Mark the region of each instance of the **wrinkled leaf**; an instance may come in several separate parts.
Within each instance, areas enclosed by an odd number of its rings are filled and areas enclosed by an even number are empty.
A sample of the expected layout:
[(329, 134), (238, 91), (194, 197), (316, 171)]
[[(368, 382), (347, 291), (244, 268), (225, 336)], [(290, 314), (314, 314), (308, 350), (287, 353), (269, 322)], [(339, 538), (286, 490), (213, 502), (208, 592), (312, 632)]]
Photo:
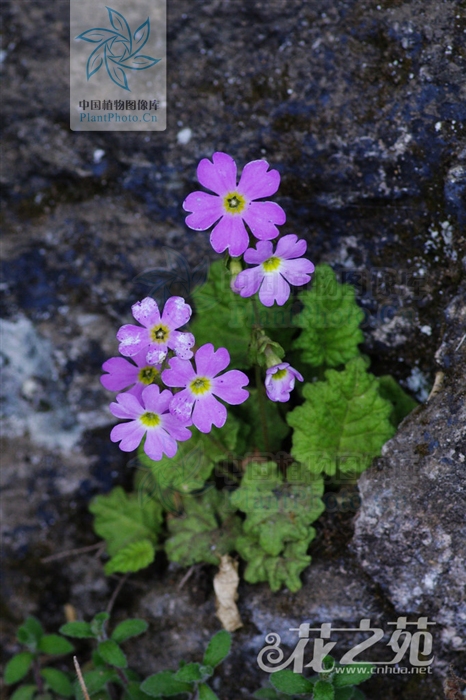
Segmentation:
[(179, 669), (176, 673), (174, 677), (179, 681), (188, 682), (192, 682), (199, 681), (203, 679), (203, 675), (201, 671), (201, 665), (195, 662), (186, 664)]
[(270, 677), (270, 681), (274, 688), (290, 695), (296, 695), (308, 693), (312, 693), (314, 686), (311, 682), (300, 675), (295, 673), (290, 670), (283, 670), (272, 673)]
[(335, 694), (334, 688), (331, 682), (322, 680), (318, 680), (314, 686), (314, 700), (334, 700)]
[(221, 630), (214, 635), (209, 642), (203, 658), (203, 663), (214, 668), (217, 666), (226, 658), (230, 651), (232, 641), (231, 634), (225, 630)]
[(127, 545), (117, 552), (115, 556), (105, 565), (104, 570), (107, 575), (118, 572), (123, 573), (135, 572), (145, 568), (153, 562), (155, 557), (155, 551), (154, 546), (147, 538)]

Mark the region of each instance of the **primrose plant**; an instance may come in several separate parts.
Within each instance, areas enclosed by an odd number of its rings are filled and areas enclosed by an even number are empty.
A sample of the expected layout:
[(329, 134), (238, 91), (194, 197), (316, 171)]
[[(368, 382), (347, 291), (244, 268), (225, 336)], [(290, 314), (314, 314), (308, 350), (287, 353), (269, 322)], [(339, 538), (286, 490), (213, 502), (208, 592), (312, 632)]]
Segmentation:
[[(120, 489), (96, 498), (92, 505), (96, 532), (107, 541), (108, 573), (137, 571), (151, 563), (162, 540), (169, 559), (185, 566), (200, 563), (218, 564), (222, 555), (238, 553), (246, 563), (244, 578), (250, 582), (268, 581), (273, 591), (284, 585), (294, 592), (301, 586), (300, 575), (310, 562), (309, 546), (316, 533), (312, 525), (325, 508), (325, 491), (353, 482), (370, 464), (399, 422), (415, 405), (390, 376), (377, 378), (368, 372), (369, 359), (358, 351), (364, 337), (359, 325), (364, 317), (351, 286), (339, 282), (328, 264), (315, 267), (305, 256), (308, 243), (293, 233), (279, 234), (287, 216), (280, 205), (266, 199), (277, 192), (281, 175), (262, 159), (245, 164), (238, 182), (235, 160), (225, 153), (218, 152), (198, 163), (198, 181), (210, 192), (194, 191), (185, 199), (186, 223), (193, 231), (210, 231), (211, 246), (225, 257), (211, 264), (206, 282), (192, 289), (189, 300), (173, 295), (162, 305), (148, 295), (131, 307), (135, 323), (123, 325), (117, 332), (120, 355), (103, 363), (102, 386), (118, 393), (109, 410), (122, 422), (113, 427), (110, 437), (125, 452), (139, 451), (134, 494), (126, 494)], [(295, 295), (294, 290), (312, 282), (312, 286)]]

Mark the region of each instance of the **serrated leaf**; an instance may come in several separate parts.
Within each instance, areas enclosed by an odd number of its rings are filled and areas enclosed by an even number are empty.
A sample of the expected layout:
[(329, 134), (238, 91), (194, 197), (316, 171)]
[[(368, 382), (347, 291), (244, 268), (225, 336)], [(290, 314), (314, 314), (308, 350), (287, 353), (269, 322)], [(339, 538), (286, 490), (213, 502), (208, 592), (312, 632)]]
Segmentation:
[[(260, 452), (276, 452), (281, 449), (283, 441), (291, 430), (281, 416), (279, 404), (271, 401), (264, 395), (262, 407), (260, 401), (260, 397), (257, 389), (248, 389), (250, 393), (249, 399), (237, 409), (246, 424), (252, 427), (246, 436), (246, 440), (249, 450), (257, 450)], [(267, 443), (262, 424), (262, 410), (265, 411)]]
[(307, 483), (285, 483), (274, 462), (266, 463), (250, 463), (247, 468), (240, 487), (231, 496), (231, 504), (247, 514), (243, 527), (244, 533), (257, 541), (264, 553), (276, 558), (283, 550), (287, 542), (298, 542), (307, 538), (309, 533), (309, 525), (317, 519), (325, 509), (321, 499), (324, 489), (323, 479), (318, 478), (313, 480), (307, 479)]
[(116, 642), (110, 639), (109, 639), (99, 643), (98, 648), (98, 653), (105, 662), (118, 668), (127, 668), (127, 658)]
[(70, 697), (73, 693), (72, 685), (67, 675), (61, 671), (53, 668), (46, 668), (41, 670), (40, 674), (46, 681), (51, 690), (61, 696), (66, 697)]
[(331, 682), (328, 681), (318, 680), (313, 687), (314, 696), (313, 694), (314, 700), (334, 700), (335, 694), (334, 688)]
[(23, 685), (19, 686), (11, 696), (11, 700), (32, 700), (33, 697), (37, 690), (37, 686), (33, 684), (29, 684), (27, 685)]
[(121, 573), (135, 572), (145, 568), (153, 562), (155, 557), (155, 550), (153, 545), (149, 540), (145, 539), (130, 544), (118, 551), (116, 555), (105, 565), (104, 570), (107, 575), (118, 572)]
[(214, 693), (208, 685), (203, 683), (198, 686), (198, 696), (199, 700), (219, 700), (218, 696)]
[(106, 541), (108, 554), (113, 558), (130, 544), (147, 540), (154, 545), (157, 543), (157, 536), (161, 529), (162, 517), (162, 510), (160, 504), (154, 499), (140, 500), (137, 493), (126, 494), (121, 487), (116, 487), (108, 495), (96, 497), (89, 507), (90, 512), (95, 516), (94, 525), (95, 532)]
[(302, 360), (310, 365), (335, 367), (348, 361), (359, 354), (358, 345), (365, 339), (359, 326), (365, 315), (355, 302), (355, 292), (352, 286), (338, 283), (335, 274), (330, 266), (322, 264), (316, 267), (311, 290), (302, 292), (299, 296), (304, 308), (295, 318), (295, 324), (303, 330), (292, 347), (302, 350)]
[(203, 675), (201, 672), (201, 664), (193, 662), (186, 664), (179, 669), (174, 676), (176, 680), (190, 683), (192, 682), (199, 681), (203, 679)]
[(225, 630), (221, 630), (214, 635), (209, 642), (203, 658), (203, 663), (214, 668), (222, 662), (226, 658), (230, 651), (232, 641), (231, 634)]
[(33, 662), (34, 657), (32, 653), (28, 652), (21, 652), (13, 656), (6, 665), (4, 675), (4, 680), (7, 685), (10, 685), (16, 683), (24, 678), (27, 674)]
[(194, 320), (190, 325), (190, 329), (196, 338), (197, 346), (210, 342), (215, 338), (215, 345), (225, 347), (230, 353), (232, 367), (239, 369), (250, 368), (251, 362), (248, 351), (253, 325), (259, 325), (265, 329), (270, 328), (272, 337), (286, 349), (293, 333), (292, 312), (292, 303), (290, 299), (283, 307), (266, 307), (258, 302), (255, 308), (252, 298), (242, 298), (230, 290), (230, 273), (226, 270), (222, 261), (216, 261), (210, 267), (207, 282), (194, 290), (192, 295), (196, 312)]
[[(84, 681), (89, 695), (92, 696), (100, 691), (105, 687), (107, 683), (112, 682), (119, 679), (116, 673), (113, 669), (106, 669), (102, 668), (86, 672), (83, 675)], [(84, 700), (84, 697), (78, 681), (74, 682), (74, 693), (76, 700)]]
[(290, 670), (282, 670), (271, 674), (270, 679), (271, 684), (279, 691), (292, 695), (296, 695), (310, 693), (313, 691), (314, 685), (302, 676), (293, 672)]
[(179, 694), (187, 693), (190, 694), (193, 689), (193, 685), (176, 680), (172, 671), (163, 671), (147, 678), (141, 685), (141, 690), (152, 697), (170, 697)]
[(73, 645), (67, 640), (56, 634), (52, 634), (48, 635), (44, 635), (40, 640), (38, 646), (38, 650), (46, 654), (53, 655), (60, 655), (67, 654), (73, 651), (74, 649)]
[(333, 477), (338, 471), (351, 474), (359, 474), (369, 467), (373, 458), (379, 454), (383, 445), (395, 432), (390, 422), (391, 405), (378, 394), (378, 380), (366, 370), (366, 364), (363, 358), (355, 358), (346, 364), (345, 371), (328, 370), (325, 375), (327, 381), (304, 385), (303, 394), (306, 400), (304, 404), (294, 409), (287, 417), (288, 423), (294, 428), (293, 437), (292, 455), (314, 474), (325, 472)]
[(212, 488), (198, 497), (192, 496), (183, 496), (184, 515), (179, 517), (173, 517), (168, 520), (168, 528), (170, 535), (165, 544), (166, 553), (170, 561), (174, 561), (185, 566), (203, 562), (218, 565), (220, 556), (234, 550), (236, 538), (241, 531), (241, 521), (231, 508), (227, 493)]
[(60, 627), (59, 631), (60, 633), (73, 638), (91, 638), (96, 636), (92, 630), (90, 624), (86, 622), (82, 621), (78, 621), (74, 622), (66, 623)]
[(112, 640), (119, 644), (130, 638), (143, 634), (148, 628), (148, 624), (144, 619), (132, 618), (119, 623), (111, 635)]
[(300, 575), (309, 564), (312, 558), (306, 554), (310, 543), (315, 536), (315, 530), (310, 526), (307, 538), (298, 542), (287, 543), (283, 552), (279, 556), (273, 557), (264, 552), (257, 540), (249, 536), (240, 536), (237, 540), (237, 550), (244, 560), (248, 562), (244, 574), (245, 580), (251, 583), (267, 581), (273, 593), (277, 591), (284, 585), (292, 592), (298, 591), (302, 586)]
[(373, 665), (369, 663), (363, 663), (359, 664), (349, 664), (345, 666), (337, 665), (333, 679), (334, 687), (341, 687), (351, 685), (358, 685), (371, 677), (372, 673)]
[(18, 628), (17, 637), (20, 642), (28, 646), (31, 651), (35, 651), (38, 643), (44, 632), (43, 628), (38, 619), (33, 616), (28, 616), (24, 623)]
[(380, 396), (392, 404), (392, 411), (390, 415), (390, 419), (394, 427), (397, 427), (402, 420), (415, 408), (419, 405), (417, 401), (406, 393), (391, 375), (379, 376), (379, 392)]

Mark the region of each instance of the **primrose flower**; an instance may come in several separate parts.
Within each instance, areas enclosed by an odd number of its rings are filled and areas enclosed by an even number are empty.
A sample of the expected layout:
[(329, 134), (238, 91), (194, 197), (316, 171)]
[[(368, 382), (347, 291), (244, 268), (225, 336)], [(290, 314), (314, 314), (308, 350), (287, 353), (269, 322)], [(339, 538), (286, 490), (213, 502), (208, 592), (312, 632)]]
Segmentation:
[(117, 334), (117, 338), (120, 342), (119, 351), (123, 356), (132, 357), (145, 351), (147, 364), (157, 365), (163, 362), (169, 349), (174, 350), (177, 355), (185, 360), (193, 357), (190, 348), (195, 344), (194, 336), (190, 333), (175, 330), (187, 323), (191, 316), (192, 310), (182, 297), (172, 296), (166, 302), (161, 316), (156, 302), (152, 298), (147, 297), (132, 306), (132, 315), (143, 327), (128, 324), (121, 327)]
[(143, 390), (147, 386), (153, 384), (157, 377), (160, 375), (161, 365), (149, 365), (146, 360), (146, 351), (144, 350), (128, 360), (122, 357), (113, 357), (106, 361), (102, 366), (103, 371), (108, 373), (101, 376), (100, 381), (105, 388), (111, 391), (120, 391), (127, 389), (132, 394), (140, 398)]
[(169, 412), (169, 404), (173, 397), (172, 393), (168, 390), (161, 391), (157, 385), (146, 386), (142, 393), (140, 399), (128, 392), (120, 394), (116, 397), (116, 402), (110, 404), (110, 411), (119, 418), (129, 419), (129, 422), (116, 425), (111, 432), (110, 437), (113, 442), (120, 442), (120, 450), (130, 452), (137, 448), (145, 435), (144, 451), (150, 458), (157, 461), (161, 459), (164, 453), (167, 457), (173, 457), (177, 451), (177, 441), (185, 441), (191, 437), (191, 433), (183, 423)]
[(307, 244), (303, 238), (299, 240), (295, 234), (288, 234), (279, 239), (277, 243), (275, 253), (273, 253), (273, 244), (269, 241), (258, 241), (256, 248), (248, 248), (244, 255), (244, 261), (257, 266), (244, 270), (239, 273), (234, 282), (232, 288), (243, 297), (249, 297), (259, 291), (259, 298), (262, 304), (269, 307), (276, 301), (279, 306), (283, 305), (290, 296), (290, 285), (299, 286), (308, 283), (314, 270), (313, 262), (301, 257), (306, 252)]
[(288, 363), (280, 363), (267, 369), (266, 373), (265, 384), (266, 392), (269, 399), (276, 402), (284, 402), (288, 401), (290, 397), (290, 393), (294, 388), (296, 379), (302, 382), (303, 378), (301, 374)]
[(249, 396), (248, 390), (241, 388), (249, 383), (248, 377), (242, 372), (238, 370), (231, 370), (217, 377), (230, 364), (230, 355), (224, 347), (214, 351), (213, 344), (209, 343), (200, 347), (195, 354), (195, 370), (191, 362), (174, 357), (169, 360), (170, 369), (166, 369), (162, 373), (163, 382), (169, 387), (183, 387), (182, 391), (174, 395), (170, 405), (170, 410), (173, 415), (185, 422), (192, 418), (192, 422), (202, 433), (209, 433), (214, 425), (219, 428), (225, 424), (227, 416), (227, 409), (214, 397), (218, 397), (229, 404), (235, 405), (243, 403)]
[(234, 159), (225, 153), (217, 152), (212, 155), (212, 161), (202, 158), (197, 169), (197, 176), (201, 185), (214, 192), (214, 195), (200, 191), (192, 192), (184, 201), (183, 208), (190, 213), (185, 222), (191, 229), (199, 231), (206, 230), (218, 222), (211, 233), (210, 240), (212, 247), (218, 254), (229, 248), (230, 256), (241, 256), (249, 245), (249, 236), (244, 224), (248, 226), (253, 235), (258, 239), (267, 240), (275, 238), (279, 233), (277, 226), (284, 223), (286, 219), (285, 213), (279, 205), (273, 202), (259, 202), (254, 200), (272, 195), (277, 191), (281, 177), (277, 170), (268, 170), (269, 166), (265, 160), (256, 160), (245, 165), (239, 182), (237, 185), (237, 169)]

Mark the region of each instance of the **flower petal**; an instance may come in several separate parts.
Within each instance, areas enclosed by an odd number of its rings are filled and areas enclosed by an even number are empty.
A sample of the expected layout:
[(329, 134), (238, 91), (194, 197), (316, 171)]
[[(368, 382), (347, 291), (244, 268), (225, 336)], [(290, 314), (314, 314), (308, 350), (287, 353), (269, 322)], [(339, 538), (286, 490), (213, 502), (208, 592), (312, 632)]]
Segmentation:
[(131, 362), (121, 357), (109, 358), (102, 366), (102, 370), (109, 373), (100, 377), (101, 384), (107, 389), (113, 391), (119, 391), (135, 383), (137, 380), (139, 369)]
[(147, 297), (140, 301), (135, 303), (132, 307), (132, 313), (134, 318), (142, 325), (147, 328), (149, 328), (156, 324), (160, 321), (160, 314), (157, 303), (151, 297)]
[(148, 345), (146, 359), (148, 364), (152, 365), (160, 365), (164, 361), (167, 354), (168, 348), (167, 344), (163, 343), (151, 343)]
[(121, 441), (119, 446), (122, 451), (129, 452), (135, 450), (139, 445), (143, 437), (144, 437), (145, 429), (138, 421), (130, 421), (132, 422), (115, 425), (110, 434), (110, 438), (112, 442), (116, 442)]
[(242, 403), (247, 400), (249, 396), (249, 392), (241, 387), (249, 384), (249, 379), (246, 374), (238, 370), (231, 370), (213, 380), (212, 393), (228, 403), (232, 405), (237, 405)]
[(117, 333), (117, 338), (120, 342), (119, 347), (119, 352), (124, 356), (132, 357), (137, 354), (148, 345), (147, 330), (138, 326), (128, 324), (121, 327)]
[(288, 300), (290, 293), (290, 289), (289, 285), (279, 272), (276, 273), (265, 274), (259, 293), (259, 299), (264, 306), (271, 307), (275, 300), (280, 307)]
[(228, 248), (231, 256), (236, 257), (242, 255), (247, 248), (249, 243), (249, 237), (244, 225), (242, 218), (238, 214), (232, 215), (225, 214), (212, 231), (210, 237), (211, 244), (215, 252), (221, 253)]
[(190, 194), (183, 203), (183, 208), (192, 213), (188, 215), (185, 221), (186, 225), (194, 230), (201, 231), (210, 228), (224, 213), (221, 200), (218, 196), (212, 195), (201, 191), (197, 191)]
[(183, 423), (188, 422), (191, 416), (192, 410), (196, 400), (192, 394), (187, 388), (177, 394), (175, 394), (170, 404), (169, 410), (172, 415)]
[[(188, 440), (191, 436), (191, 432), (183, 422), (178, 418), (169, 413), (168, 413), (161, 416), (163, 428), (174, 438), (179, 441), (184, 441)], [(188, 424), (191, 425), (192, 423), (191, 419), (189, 419)]]
[(120, 394), (116, 397), (116, 402), (112, 402), (109, 407), (112, 414), (120, 418), (135, 418), (139, 416), (144, 412), (144, 408), (135, 396), (127, 392)]
[(204, 377), (212, 378), (225, 369), (230, 364), (230, 356), (228, 350), (222, 347), (215, 351), (214, 352), (214, 347), (211, 343), (207, 343), (199, 348), (195, 354), (195, 360), (197, 375), (206, 376)]
[(255, 248), (248, 248), (244, 255), (244, 259), (246, 263), (253, 264), (260, 264), (269, 258), (273, 255), (273, 245), (271, 241), (258, 241)]
[(164, 453), (169, 457), (173, 457), (177, 451), (177, 443), (161, 426), (157, 426), (157, 428), (147, 430), (146, 439), (144, 445), (144, 452), (152, 459), (156, 461), (162, 459)]
[(243, 213), (242, 216), (256, 238), (263, 240), (269, 240), (274, 238), (280, 234), (276, 226), (285, 223), (286, 219), (285, 213), (281, 207), (274, 202), (252, 202)]
[(174, 350), (179, 357), (184, 360), (188, 360), (192, 358), (193, 354), (191, 350), (195, 343), (195, 339), (193, 334), (186, 332), (172, 331), (168, 340), (168, 347)]
[(294, 234), (289, 234), (279, 238), (276, 248), (275, 255), (278, 257), (286, 259), (301, 257), (305, 254), (307, 247), (307, 243), (304, 239), (300, 239)]
[(250, 200), (266, 197), (274, 194), (278, 189), (280, 182), (280, 173), (276, 170), (272, 170), (268, 171), (269, 165), (265, 160), (257, 160), (249, 163), (244, 166), (238, 187), (238, 191), (243, 194)]
[(262, 281), (264, 278), (264, 274), (260, 265), (253, 268), (244, 270), (238, 274), (233, 286), (233, 290), (241, 295), (243, 298), (251, 296), (258, 291)]
[(283, 260), (280, 268), (280, 272), (287, 281), (295, 286), (300, 286), (308, 283), (311, 279), (311, 275), (314, 271), (314, 266), (312, 262), (305, 258), (297, 258), (299, 259), (287, 260)]
[(236, 188), (236, 178), (237, 170), (235, 162), (232, 157), (225, 153), (221, 152), (215, 152), (212, 157), (213, 164), (207, 159), (202, 159), (199, 164), (197, 170), (197, 176), (199, 181), (203, 186), (219, 195), (223, 195)]
[(151, 411), (157, 413), (162, 413), (164, 409), (159, 408), (160, 396), (160, 390), (159, 385), (153, 384), (146, 387), (142, 393), (142, 403), (146, 411)]
[(227, 418), (227, 411), (224, 405), (222, 404), (210, 394), (209, 394), (196, 401), (193, 412), (193, 423), (201, 432), (206, 433), (210, 432), (212, 428), (212, 424), (219, 428), (223, 427)]
[(162, 373), (162, 380), (168, 387), (186, 387), (191, 380), (195, 378), (196, 374), (190, 361), (181, 359), (176, 357), (174, 357), (169, 360), (169, 369), (164, 370)]
[(192, 310), (189, 304), (187, 304), (183, 298), (178, 296), (171, 296), (165, 304), (162, 316), (162, 322), (166, 323), (170, 328), (172, 330), (179, 328), (188, 322), (192, 314)]

